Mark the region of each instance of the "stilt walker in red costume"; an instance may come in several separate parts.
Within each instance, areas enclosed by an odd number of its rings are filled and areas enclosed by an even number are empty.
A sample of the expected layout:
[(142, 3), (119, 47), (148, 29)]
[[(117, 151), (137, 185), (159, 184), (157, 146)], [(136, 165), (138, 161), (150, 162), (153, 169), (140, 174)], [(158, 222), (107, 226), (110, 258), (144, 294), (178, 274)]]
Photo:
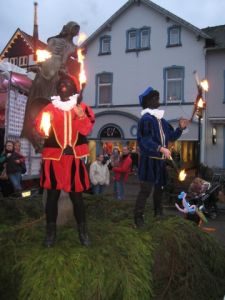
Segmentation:
[(47, 230), (45, 244), (48, 248), (54, 245), (56, 238), (56, 224), (58, 212), (58, 201), (61, 190), (68, 192), (73, 205), (74, 215), (77, 222), (80, 241), (82, 245), (89, 246), (89, 240), (86, 225), (84, 201), (83, 203), (82, 192), (89, 189), (89, 182), (88, 173), (82, 158), (86, 157), (89, 153), (86, 137), (92, 129), (94, 122), (94, 112), (83, 102), (79, 104), (79, 95), (75, 84), (71, 77), (66, 75), (61, 77), (57, 85), (57, 96), (51, 97), (52, 101), (39, 112), (35, 121), (36, 130), (45, 140), (42, 155), (43, 162), (40, 183), (41, 187), (47, 190), (47, 199), (45, 211), (46, 212)]

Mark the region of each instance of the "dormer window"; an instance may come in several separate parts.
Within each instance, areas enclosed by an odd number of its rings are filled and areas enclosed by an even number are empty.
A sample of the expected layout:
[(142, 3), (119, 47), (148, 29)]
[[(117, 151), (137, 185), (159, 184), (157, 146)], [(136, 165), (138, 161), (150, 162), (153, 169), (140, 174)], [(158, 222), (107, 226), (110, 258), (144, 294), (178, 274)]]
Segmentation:
[(169, 47), (182, 46), (181, 41), (181, 27), (179, 26), (173, 26), (168, 28), (168, 36), (167, 47)]
[(102, 36), (100, 39), (100, 44), (99, 55), (107, 55), (111, 54), (111, 36), (107, 36), (109, 35), (105, 36)]
[(142, 27), (144, 28), (136, 29), (131, 29), (127, 31), (127, 40), (126, 44), (127, 44), (126, 50), (127, 52), (136, 51), (149, 50), (150, 48), (150, 28), (148, 27)]

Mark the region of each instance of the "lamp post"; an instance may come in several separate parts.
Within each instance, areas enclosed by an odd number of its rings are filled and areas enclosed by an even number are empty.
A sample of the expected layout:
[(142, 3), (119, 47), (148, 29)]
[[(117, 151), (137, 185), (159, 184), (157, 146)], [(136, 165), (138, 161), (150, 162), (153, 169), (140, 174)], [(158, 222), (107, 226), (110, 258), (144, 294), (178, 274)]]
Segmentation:
[(203, 92), (209, 91), (208, 90), (208, 84), (207, 80), (202, 80), (197, 84), (198, 90), (198, 92), (195, 103), (195, 112), (198, 119), (198, 134), (197, 153), (197, 163), (196, 176), (199, 176), (200, 172), (201, 154), (201, 130), (202, 126), (201, 125), (201, 121), (203, 118), (203, 114), (206, 107), (206, 103), (204, 99), (203, 98)]

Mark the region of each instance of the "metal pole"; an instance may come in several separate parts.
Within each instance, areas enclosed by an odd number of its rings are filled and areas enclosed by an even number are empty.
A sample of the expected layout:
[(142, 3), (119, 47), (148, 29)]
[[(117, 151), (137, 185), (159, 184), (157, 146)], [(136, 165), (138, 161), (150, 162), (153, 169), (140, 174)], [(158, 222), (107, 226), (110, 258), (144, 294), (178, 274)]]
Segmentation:
[(198, 116), (198, 137), (197, 152), (197, 172), (198, 173), (195, 175), (199, 177), (200, 173), (200, 169), (201, 157), (201, 116)]
[(9, 121), (10, 107), (11, 97), (10, 99), (11, 88), (12, 84), (11, 86), (12, 75), (12, 71), (10, 71), (9, 74), (10, 74), (8, 83), (7, 92), (8, 92), (6, 105), (5, 110), (5, 130), (4, 141), (6, 142), (7, 138), (8, 140), (9, 132)]

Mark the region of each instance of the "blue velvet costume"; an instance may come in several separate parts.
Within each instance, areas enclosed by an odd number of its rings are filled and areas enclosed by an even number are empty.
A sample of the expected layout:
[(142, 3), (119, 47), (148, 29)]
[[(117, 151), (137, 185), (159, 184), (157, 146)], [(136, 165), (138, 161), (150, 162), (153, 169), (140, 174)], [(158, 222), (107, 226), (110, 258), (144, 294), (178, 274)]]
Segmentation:
[(137, 139), (140, 150), (139, 175), (140, 181), (146, 181), (152, 183), (157, 186), (165, 186), (166, 182), (166, 163), (164, 159), (159, 159), (162, 158), (162, 154), (163, 153), (159, 152), (161, 146), (168, 147), (168, 142), (177, 140), (181, 135), (183, 130), (178, 127), (175, 131), (173, 128), (165, 119), (161, 118), (161, 124), (165, 139), (163, 146), (162, 144), (160, 132), (160, 126), (157, 118), (149, 113), (145, 113), (140, 119), (138, 124), (138, 128)]

